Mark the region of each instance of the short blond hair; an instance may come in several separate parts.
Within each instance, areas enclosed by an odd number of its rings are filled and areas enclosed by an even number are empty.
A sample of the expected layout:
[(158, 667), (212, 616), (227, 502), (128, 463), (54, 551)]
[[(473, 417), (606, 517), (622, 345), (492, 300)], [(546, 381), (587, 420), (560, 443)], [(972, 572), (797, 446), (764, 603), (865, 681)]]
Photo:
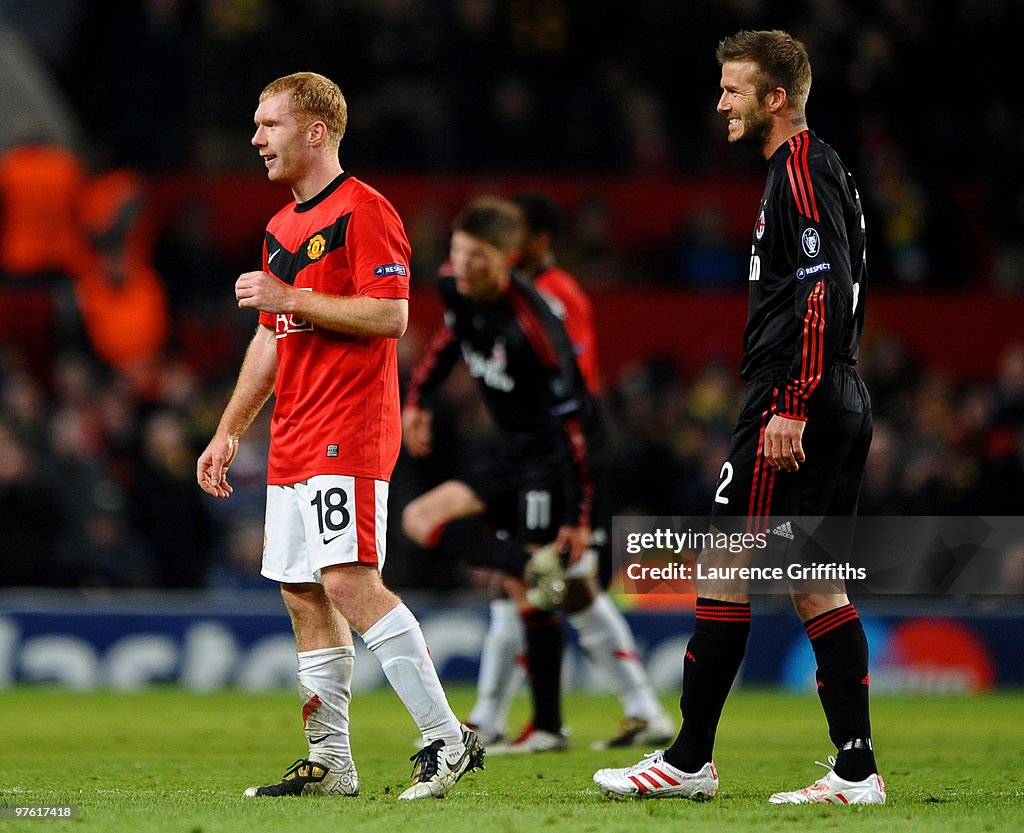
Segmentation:
[(347, 103), (338, 85), (325, 76), (312, 72), (298, 72), (277, 79), (269, 83), (260, 94), (260, 102), (283, 92), (290, 92), (290, 111), (305, 128), (314, 121), (321, 121), (327, 126), (327, 144), (336, 151), (347, 127)]

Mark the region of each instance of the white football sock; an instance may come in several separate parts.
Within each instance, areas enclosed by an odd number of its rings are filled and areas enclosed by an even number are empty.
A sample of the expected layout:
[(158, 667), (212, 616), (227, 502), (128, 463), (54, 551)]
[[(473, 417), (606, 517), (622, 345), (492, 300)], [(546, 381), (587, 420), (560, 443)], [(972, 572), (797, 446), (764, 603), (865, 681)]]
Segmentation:
[(413, 718), (421, 732), (425, 745), (441, 738), (446, 745), (462, 743), (461, 725), (450, 708), (429, 654), (418, 622), (405, 604), (399, 604), (362, 634), (365, 644), (377, 657), (389, 682)]
[(302, 710), (305, 735), (309, 746), (309, 758), (330, 767), (336, 767), (352, 760), (349, 736), (349, 708), (355, 653), (353, 646), (341, 646), (298, 653), (298, 686), (303, 705)]
[(490, 623), (483, 642), (477, 688), (477, 699), (468, 720), (486, 733), (504, 734), (510, 704), (527, 676), (525, 670), (519, 658), (525, 650), (523, 627), (515, 601), (508, 599), (493, 599), (490, 604)]
[(640, 662), (637, 647), (628, 624), (609, 596), (602, 591), (588, 608), (568, 614), (568, 620), (577, 633), (579, 643), (588, 659), (605, 672), (622, 704), (626, 717), (649, 721), (663, 717), (663, 710), (654, 693), (645, 670)]

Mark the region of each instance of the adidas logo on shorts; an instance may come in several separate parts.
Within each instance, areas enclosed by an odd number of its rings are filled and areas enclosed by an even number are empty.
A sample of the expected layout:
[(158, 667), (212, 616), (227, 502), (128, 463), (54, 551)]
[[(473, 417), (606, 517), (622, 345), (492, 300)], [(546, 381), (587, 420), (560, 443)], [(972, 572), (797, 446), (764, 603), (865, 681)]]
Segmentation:
[(779, 525), (773, 530), (773, 534), (786, 538), (790, 540), (794, 540), (795, 536), (793, 532), (791, 522), (787, 521)]

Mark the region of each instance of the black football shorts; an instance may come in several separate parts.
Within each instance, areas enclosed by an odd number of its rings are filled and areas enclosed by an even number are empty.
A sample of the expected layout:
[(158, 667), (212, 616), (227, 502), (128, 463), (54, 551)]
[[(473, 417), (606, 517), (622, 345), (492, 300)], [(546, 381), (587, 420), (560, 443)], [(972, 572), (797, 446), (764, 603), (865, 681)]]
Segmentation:
[(796, 472), (777, 471), (769, 466), (763, 455), (763, 436), (769, 421), (776, 411), (779, 386), (785, 382), (782, 374), (771, 374), (748, 385), (716, 489), (711, 512), (713, 525), (721, 531), (763, 533), (773, 516), (851, 516), (855, 514), (872, 432), (870, 400), (865, 386), (854, 368), (846, 365), (835, 365), (808, 402), (808, 419), (802, 439), (806, 460)]

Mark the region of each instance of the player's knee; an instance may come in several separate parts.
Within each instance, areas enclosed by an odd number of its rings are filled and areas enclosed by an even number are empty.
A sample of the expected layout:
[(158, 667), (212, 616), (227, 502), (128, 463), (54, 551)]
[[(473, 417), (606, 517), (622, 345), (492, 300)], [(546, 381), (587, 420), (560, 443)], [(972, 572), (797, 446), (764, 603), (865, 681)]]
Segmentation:
[(795, 610), (802, 621), (806, 622), (816, 617), (849, 603), (849, 599), (846, 594), (838, 593), (803, 593), (791, 590), (790, 594)]
[(331, 602), (337, 610), (357, 632), (362, 633), (388, 611), (401, 602), (399, 598), (386, 588), (376, 568), (368, 565), (348, 564), (328, 567), (322, 571), (321, 578), (325, 591)]
[(321, 572), (321, 580), (325, 593), (332, 602), (344, 610), (345, 602), (353, 596), (358, 590), (360, 574), (354, 572), (357, 565), (349, 564), (325, 567)]
[(326, 595), (343, 613), (360, 600), (375, 599), (381, 592), (386, 592), (378, 570), (375, 566), (362, 564), (343, 564), (325, 567), (321, 573), (321, 581)]
[(329, 611), (329, 601), (320, 585), (312, 584), (293, 585), (289, 584), (281, 584), (281, 593), (286, 607), (295, 625), (303, 625), (323, 621)]

